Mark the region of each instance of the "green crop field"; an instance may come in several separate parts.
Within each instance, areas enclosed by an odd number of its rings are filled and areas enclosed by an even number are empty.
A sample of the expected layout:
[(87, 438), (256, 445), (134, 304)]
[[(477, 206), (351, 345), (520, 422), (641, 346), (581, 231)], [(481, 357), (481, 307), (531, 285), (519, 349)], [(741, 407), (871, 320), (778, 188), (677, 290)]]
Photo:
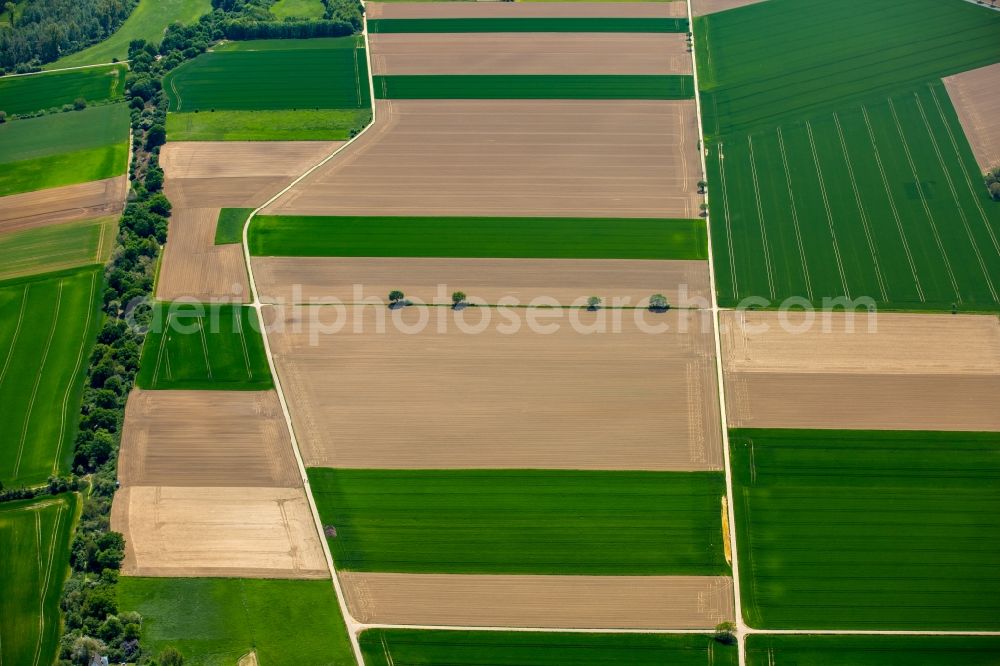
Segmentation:
[(743, 608), (747, 622), (753, 627), (810, 629), (993, 630), (1000, 628), (1000, 557), (993, 538), (1000, 526), (1000, 434), (848, 431), (733, 430), (731, 445)]
[[(296, 141), (319, 140), (330, 141), (347, 140), (371, 121), (371, 113), (368, 108), (354, 109), (223, 111), (192, 113), (168, 113), (166, 128), (171, 141)], [(368, 81), (361, 81), (367, 92)]]
[(112, 144), (127, 142), (130, 118), (129, 111), (125, 103), (92, 107), (79, 111), (51, 114), (41, 117), (12, 121), (0, 124), (0, 165), (88, 149), (104, 147)]
[(211, 0), (141, 0), (129, 17), (116, 32), (107, 39), (86, 49), (64, 57), (47, 66), (47, 68), (62, 68), (111, 62), (114, 58), (125, 60), (128, 56), (128, 45), (131, 40), (142, 39), (154, 43), (159, 43), (167, 26), (174, 23), (190, 24), (196, 22), (198, 18), (212, 10)]
[(1000, 662), (1000, 637), (985, 636), (810, 636), (788, 635), (750, 635), (747, 640), (747, 666), (994, 666)]
[(471, 631), (428, 631), (397, 629), (363, 631), (360, 642), (367, 666), (396, 666), (421, 664), (439, 666), (497, 666), (609, 666), (623, 664), (635, 666), (736, 666), (738, 660), (735, 646), (725, 646), (706, 636), (691, 634), (604, 634)]
[(76, 516), (78, 500), (75, 494), (65, 494), (41, 500), (11, 502), (0, 505), (0, 585), (4, 591), (0, 598), (0, 663), (32, 666), (54, 663), (60, 632), (59, 599), (68, 568), (71, 532)]
[(139, 387), (147, 389), (258, 390), (270, 389), (273, 384), (255, 314), (251, 308), (234, 305), (208, 305), (184, 303), (157, 303), (152, 326), (144, 342), (139, 372), (135, 381)]
[(585, 32), (589, 33), (612, 32), (688, 32), (688, 20), (681, 18), (565, 18), (451, 18), (429, 19), (373, 19), (368, 21), (368, 30), (372, 33), (474, 33), (499, 32)]
[(940, 77), (1000, 61), (1000, 15), (960, 0), (869, 1), (771, 0), (764, 3), (695, 20), (698, 50), (720, 302), (729, 306), (750, 295), (777, 301), (796, 295), (817, 303), (825, 297), (869, 297), (884, 306), (908, 309), (996, 309), (1000, 302), (1000, 205), (989, 200), (970, 149)]
[(691, 99), (694, 95), (693, 77), (685, 75), (394, 75), (373, 77), (375, 96), (381, 99), (653, 99), (664, 100)]
[(78, 98), (83, 98), (90, 102), (98, 102), (111, 99), (120, 99), (124, 92), (124, 81), (126, 69), (123, 64), (77, 70), (0, 78), (0, 109), (9, 114), (22, 114), (71, 104)]
[(247, 219), (254, 209), (252, 208), (223, 208), (220, 212), (217, 222), (215, 244), (225, 244), (242, 243), (242, 233), (243, 227)]
[(144, 578), (122, 577), (117, 585), (119, 606), (122, 611), (138, 611), (143, 617), (141, 641), (144, 649), (155, 655), (168, 646), (174, 646), (183, 654), (185, 666), (234, 666), (240, 657), (254, 649), (262, 666), (300, 666), (307, 664), (330, 666), (353, 666), (355, 661), (333, 588), (329, 580), (312, 581), (223, 578)]
[(342, 49), (364, 49), (364, 41), (359, 35), (342, 37), (297, 39), (270, 39), (235, 41), (225, 41), (212, 47), (213, 52), (284, 51), (320, 50), (322, 51)]
[(92, 264), (103, 264), (110, 256), (118, 226), (118, 217), (105, 217), (77, 222), (34, 228), (22, 231), (0, 234), (0, 280), (56, 271)]
[(100, 266), (34, 277), (0, 282), (0, 395), (5, 427), (0, 430), (0, 481), (6, 486), (41, 483), (51, 474), (66, 471), (70, 463), (87, 361), (102, 319), (98, 307), (103, 288)]
[(278, 0), (270, 9), (271, 13), (276, 17), (280, 19), (293, 18), (322, 19), (325, 12), (325, 7), (322, 0)]
[(273, 43), (284, 40), (268, 40), (268, 46), (247, 42), (238, 47), (222, 48), (205, 54), (176, 68), (164, 80), (164, 87), (168, 94), (171, 111), (248, 110), (331, 109), (369, 109), (366, 62), (363, 48), (356, 47), (357, 39), (353, 37), (324, 40), (326, 47), (302, 48), (291, 43), (282, 48)]
[(104, 179), (124, 174), (127, 168), (128, 156), (128, 146), (127, 141), (109, 146), (93, 148), (28, 160), (3, 164), (0, 170), (0, 197), (16, 194)]
[(707, 237), (704, 220), (576, 218), (368, 217), (325, 217), (257, 216), (251, 224), (249, 241), (252, 254), (259, 256), (477, 257), (486, 258), (598, 258), (621, 259), (707, 259)]
[(537, 470), (359, 470), (315, 468), (308, 470), (312, 491), (324, 524), (336, 527), (337, 536), (328, 540), (336, 564), (344, 570), (428, 573), (588, 574), (649, 575), (658, 574), (729, 575), (723, 551), (720, 502), (725, 490), (723, 476), (717, 473), (593, 472)]

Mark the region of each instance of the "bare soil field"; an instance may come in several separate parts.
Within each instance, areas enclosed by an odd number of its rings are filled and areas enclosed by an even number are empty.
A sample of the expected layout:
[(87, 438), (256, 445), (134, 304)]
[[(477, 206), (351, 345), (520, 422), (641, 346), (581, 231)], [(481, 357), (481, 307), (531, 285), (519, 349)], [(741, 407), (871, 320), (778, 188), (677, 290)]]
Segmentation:
[[(565, 469), (720, 470), (722, 458), (709, 313), (701, 311), (637, 312), (648, 325), (669, 325), (669, 331), (646, 335), (635, 321), (636, 311), (603, 311), (473, 308), (453, 313), (449, 308), (412, 307), (393, 311), (375, 306), (342, 308), (321, 306), (296, 308), (281, 317), (270, 307), (265, 312), (278, 371), (290, 403), (301, 450), (307, 465), (354, 468), (542, 468)], [(585, 328), (607, 321), (606, 333), (578, 333), (571, 323), (575, 318)], [(529, 317), (544, 327), (557, 322), (559, 331), (543, 333), (530, 330)], [(520, 322), (520, 332), (503, 332), (514, 318)], [(492, 321), (477, 335), (473, 329), (488, 315)], [(614, 333), (614, 316), (621, 316), (620, 332)], [(379, 333), (379, 320), (385, 318), (384, 332)], [(422, 317), (429, 323), (419, 330)]]
[(586, 18), (681, 18), (687, 16), (686, 2), (680, 1), (666, 2), (551, 2), (528, 3), (512, 2), (366, 2), (366, 13), (369, 19), (470, 18)]
[(122, 485), (237, 487), (263, 486), (290, 487), (301, 485), (301, 479), (276, 393), (272, 391), (145, 391), (137, 389), (132, 392), (127, 403), (118, 472)]
[(346, 303), (361, 302), (367, 299), (385, 299), (390, 290), (399, 289), (416, 302), (449, 304), (451, 292), (463, 290), (472, 302), (495, 304), (503, 298), (513, 298), (524, 305), (539, 297), (555, 298), (561, 305), (582, 304), (589, 295), (599, 295), (609, 307), (615, 298), (629, 298), (620, 305), (634, 305), (647, 300), (653, 293), (663, 293), (673, 305), (682, 305), (696, 299), (707, 305), (709, 301), (707, 261), (532, 259), (468, 259), (331, 257), (313, 258), (289, 257), (254, 257), (252, 261), (261, 301), (273, 303), (304, 303), (330, 299)]
[(249, 300), (249, 285), (241, 246), (237, 244), (215, 245), (216, 226), (219, 208), (183, 208), (175, 207), (172, 213), (156, 290), (156, 298), (163, 300), (176, 300), (182, 298), (193, 298), (204, 301), (212, 300), (244, 302)]
[(322, 579), (329, 575), (308, 502), (302, 488), (245, 488), (134, 486), (121, 489), (115, 495), (111, 520), (112, 529), (123, 533), (126, 540), (126, 555), (122, 567), (122, 574), (140, 576), (295, 578)]
[(995, 316), (964, 316), (913, 314), (879, 314), (874, 321), (876, 332), (869, 332), (867, 316), (857, 315), (853, 332), (848, 332), (845, 315), (830, 316), (828, 331), (819, 320), (807, 331), (801, 316), (789, 318), (789, 326), (781, 326), (778, 312), (723, 312), (723, 348), (730, 427), (790, 427), (991, 431), (1000, 429), (1000, 413), (995, 406), (1000, 398), (1000, 323)]
[(338, 572), (351, 614), (361, 622), (370, 623), (582, 629), (711, 629), (721, 622), (734, 618), (732, 582), (729, 577), (664, 576), (462, 575)]
[(701, 16), (737, 8), (757, 3), (764, 0), (692, 0), (692, 11), (694, 16)]
[(1000, 86), (996, 85), (1000, 78), (1000, 64), (996, 64), (944, 78), (944, 83), (980, 168), (985, 172), (1000, 165)]
[(375, 33), (370, 35), (373, 73), (377, 75), (470, 74), (692, 74), (692, 59), (687, 50), (685, 34), (680, 33), (659, 34), (647, 33), (447, 33)]
[(378, 120), (373, 128), (332, 161), (312, 174), (264, 211), (268, 214), (331, 215), (432, 215), (624, 217), (659, 217), (692, 218), (698, 214), (697, 182), (700, 174), (695, 101), (541, 100), (376, 100)]
[(23, 230), (71, 221), (119, 214), (123, 208), (128, 182), (125, 176), (8, 196), (0, 198), (0, 233)]

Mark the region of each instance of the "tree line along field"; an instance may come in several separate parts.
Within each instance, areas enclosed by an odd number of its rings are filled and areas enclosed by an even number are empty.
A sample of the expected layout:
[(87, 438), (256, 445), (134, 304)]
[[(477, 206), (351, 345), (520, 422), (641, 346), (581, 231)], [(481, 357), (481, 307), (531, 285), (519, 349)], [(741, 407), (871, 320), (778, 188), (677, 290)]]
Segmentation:
[(168, 645), (178, 648), (187, 666), (231, 666), (250, 651), (255, 649), (259, 663), (274, 666), (310, 664), (346, 665), (355, 662), (331, 582), (271, 579), (211, 578), (155, 578), (121, 577), (117, 586), (119, 608), (123, 611), (138, 611), (143, 617), (141, 642), (144, 648), (155, 655)]
[(87, 360), (100, 324), (99, 303), (103, 282), (99, 265), (62, 272), (0, 282), (0, 362), (0, 402), (3, 406), (6, 427), (0, 433), (0, 482), (7, 486), (43, 483), (50, 475), (67, 470), (73, 454), (73, 441)]
[[(994, 275), (1000, 267), (1000, 212), (986, 194), (976, 163), (940, 77), (1000, 61), (1000, 16), (968, 3), (924, 0), (903, 4), (888, 1), (793, 4), (784, 0), (773, 1), (697, 19), (699, 72), (702, 91), (720, 302), (729, 306), (750, 295), (775, 300), (797, 295), (814, 302), (828, 296), (870, 297), (884, 306), (912, 309), (995, 308), (1000, 302), (1000, 283)], [(782, 39), (782, 50), (766, 48), (775, 39)]]
[(249, 232), (250, 253), (256, 256), (424, 257), (507, 258), (703, 259), (707, 259), (707, 233), (703, 220), (629, 218), (433, 217), (369, 217), (277, 216), (260, 215), (253, 219)]
[(198, 305), (158, 303), (154, 306), (153, 326), (145, 338), (136, 385), (145, 389), (265, 390), (272, 388), (273, 384), (255, 314), (252, 309), (234, 305)]
[(732, 430), (731, 439), (736, 527), (739, 538), (743, 608), (747, 623), (758, 628), (868, 630), (997, 630), (1000, 616), (1000, 557), (991, 539), (1000, 525), (1000, 434), (990, 433), (794, 430)]
[(312, 468), (308, 470), (312, 490), (323, 524), (336, 526), (337, 536), (328, 540), (334, 559), (341, 570), (411, 573), (597, 574), (618, 575), (729, 575), (729, 567), (724, 557), (721, 512), (724, 481), (720, 473), (624, 472), (585, 472), (546, 470), (371, 470)]
[(97, 67), (78, 70), (7, 77), (0, 78), (0, 109), (9, 115), (31, 113), (73, 103), (79, 97), (92, 103), (123, 98), (126, 67), (122, 65), (110, 65), (105, 67)]
[(438, 33), (513, 32), (579, 32), (588, 33), (611, 32), (657, 32), (664, 33), (688, 31), (688, 20), (681, 18), (629, 18), (623, 17), (601, 18), (564, 17), (560, 18), (449, 18), (427, 19), (372, 19), (368, 21), (368, 30), (372, 33)]
[(377, 76), (373, 78), (375, 97), (381, 99), (643, 99), (666, 100), (692, 99), (694, 95), (693, 77), (685, 75), (495, 75), (389, 75)]
[(76, 519), (78, 500), (75, 492), (41, 500), (9, 502), (0, 506), (0, 583), (4, 591), (0, 598), (0, 658), (3, 663), (38, 666), (53, 663), (60, 630), (59, 600), (62, 583), (68, 567), (72, 526)]
[(9, 121), (0, 125), (0, 197), (8, 195), (103, 179), (123, 174), (127, 167), (129, 110), (125, 104), (108, 104), (78, 111), (50, 114), (41, 117)]
[(113, 247), (118, 221), (116, 217), (99, 218), (0, 234), (0, 280), (4, 280), (31, 275), (63, 270), (90, 264), (101, 264), (107, 260)]
[(944, 663), (953, 666), (994, 666), (1000, 658), (1000, 638), (989, 636), (810, 636), (785, 635), (752, 635), (747, 638), (747, 666), (783, 666), (790, 663), (799, 666), (838, 666), (849, 663), (853, 666), (939, 666)]
[(627, 663), (633, 666), (659, 666), (666, 663), (675, 666), (734, 666), (738, 663), (736, 646), (726, 646), (710, 637), (696, 634), (608, 634), (469, 631), (423, 631), (400, 629), (375, 629), (363, 632), (359, 638), (366, 665), (371, 666), (388, 666), (407, 664), (432, 664), (436, 666), (492, 666), (500, 663), (506, 666), (608, 666)]

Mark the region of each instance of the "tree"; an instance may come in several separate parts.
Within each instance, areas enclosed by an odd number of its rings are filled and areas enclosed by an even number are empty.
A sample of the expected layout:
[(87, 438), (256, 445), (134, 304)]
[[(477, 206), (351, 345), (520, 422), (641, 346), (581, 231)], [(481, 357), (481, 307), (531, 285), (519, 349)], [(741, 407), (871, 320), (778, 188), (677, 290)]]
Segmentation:
[(462, 305), (465, 301), (467, 296), (466, 296), (465, 292), (459, 291), (455, 291), (451, 296), (453, 307), (457, 308)]
[(587, 306), (589, 310), (596, 310), (600, 305), (602, 301), (601, 297), (595, 296), (590, 296), (587, 300)]
[(1000, 201), (1000, 181), (992, 183), (989, 187), (989, 191), (992, 198), (996, 201)]
[(77, 111), (85, 109), (87, 105), (85, 98), (79, 97), (74, 100), (73, 107)]
[(649, 309), (653, 311), (662, 312), (668, 310), (670, 306), (666, 297), (662, 294), (655, 294), (649, 298)]
[(16, 7), (15, 3), (11, 1), (4, 2), (4, 8), (8, 15), (9, 24), (13, 29), (14, 23), (14, 15)]
[(5, 111), (0, 110), (0, 124), (5, 123), (7, 118), (7, 115)]
[(92, 660), (96, 656), (103, 656), (107, 651), (106, 645), (98, 639), (87, 636), (81, 636), (73, 642), (71, 650), (71, 659), (73, 663), (82, 666), (89, 666)]
[(161, 651), (158, 658), (160, 666), (182, 666), (184, 662), (184, 658), (177, 649), (171, 646), (168, 646)]
[(389, 292), (388, 298), (390, 302), (390, 306), (396, 306), (402, 302), (405, 297), (405, 295), (402, 291), (398, 290), (393, 290)]
[(703, 216), (707, 214), (709, 207), (707, 203), (701, 203), (699, 207)]
[(166, 142), (166, 131), (163, 125), (154, 125), (147, 131), (145, 147), (147, 151), (162, 145)]
[(732, 622), (724, 622), (716, 625), (714, 637), (717, 642), (727, 645), (733, 645), (737, 642), (736, 635), (736, 625)]
[(698, 181), (697, 185), (699, 189), (699, 193), (704, 193), (707, 187), (707, 182), (703, 180), (699, 180), (701, 181)]

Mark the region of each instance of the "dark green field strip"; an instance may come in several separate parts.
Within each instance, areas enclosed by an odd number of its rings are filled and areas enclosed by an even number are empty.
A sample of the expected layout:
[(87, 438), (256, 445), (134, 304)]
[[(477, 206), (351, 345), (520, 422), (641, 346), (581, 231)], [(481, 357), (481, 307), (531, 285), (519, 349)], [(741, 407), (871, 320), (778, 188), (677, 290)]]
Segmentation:
[(315, 468), (308, 470), (312, 489), (324, 524), (335, 526), (338, 536), (328, 539), (336, 564), (343, 570), (427, 573), (589, 574), (626, 575), (729, 575), (723, 552), (720, 501), (725, 491), (722, 474), (715, 473), (580, 472), (539, 470), (358, 470)]
[(66, 494), (53, 498), (5, 503), (0, 507), (0, 585), (4, 592), (0, 596), (0, 659), (5, 664), (49, 664), (54, 662), (61, 629), (60, 623), (59, 602), (69, 562), (70, 537), (76, 516), (78, 500), (76, 494)]
[(116, 587), (120, 612), (137, 611), (143, 616), (141, 641), (144, 649), (155, 655), (168, 646), (174, 647), (183, 654), (185, 666), (231, 666), (250, 651), (255, 650), (260, 664), (296, 666), (310, 664), (338, 666), (355, 664), (349, 640), (340, 612), (335, 592), (329, 580), (271, 580), (228, 578), (148, 578), (122, 577)]
[(867, 666), (994, 666), (1000, 662), (1000, 638), (989, 636), (804, 636), (796, 635), (758, 635), (747, 637), (747, 662), (749, 666)]
[(364, 40), (359, 36), (297, 39), (234, 40), (213, 46), (213, 52), (279, 51), (326, 50), (363, 48)]
[(724, 646), (708, 636), (695, 635), (544, 633), (481, 631), (449, 631), (387, 630), (367, 630), (360, 635), (361, 646), (367, 666), (397, 666), (423, 664), (438, 666), (518, 666), (607, 666), (625, 664), (632, 666), (734, 666), (739, 662), (735, 646)]
[(382, 99), (652, 99), (665, 100), (692, 99), (694, 95), (693, 77), (685, 75), (394, 75), (374, 77), (375, 97)]
[(367, 22), (369, 33), (483, 33), (506, 32), (583, 32), (598, 33), (621, 32), (659, 33), (687, 32), (689, 23), (685, 18), (621, 18), (452, 18), (430, 19), (372, 19)]
[[(336, 109), (225, 111), (180, 113), (172, 112), (168, 114), (166, 126), (170, 141), (270, 141), (347, 140), (371, 121), (371, 112), (368, 108), (358, 109)], [(367, 80), (363, 84), (367, 91)]]
[(0, 482), (7, 486), (43, 483), (51, 474), (66, 472), (71, 461), (86, 367), (101, 321), (98, 307), (103, 288), (100, 266), (84, 268), (0, 282), (0, 402), (2, 406), (4, 426), (0, 431)]
[(256, 256), (448, 257), (461, 258), (596, 258), (619, 259), (707, 259), (707, 234), (703, 220), (584, 218), (379, 217), (257, 216), (251, 225), (249, 242), (251, 253)]
[(215, 244), (230, 244), (242, 242), (242, 234), (243, 228), (247, 219), (253, 211), (253, 208), (225, 208), (220, 211), (216, 229)]
[(233, 305), (160, 303), (156, 305), (151, 329), (145, 339), (136, 385), (146, 389), (235, 390), (266, 390), (273, 385), (256, 316), (251, 308)]
[(124, 65), (111, 66), (24, 76), (12, 76), (0, 78), (0, 109), (9, 114), (29, 113), (73, 103), (78, 98), (85, 98), (89, 103), (122, 98), (124, 91), (124, 78), (126, 69)]
[(749, 624), (754, 627), (813, 629), (996, 630), (1000, 623), (1000, 555), (992, 537), (1000, 527), (1000, 433), (733, 430), (731, 438), (735, 504), (744, 613)]
[(130, 118), (127, 104), (114, 104), (93, 107), (80, 111), (52, 114), (41, 117), (7, 122), (0, 125), (0, 164), (4, 164), (111, 145), (120, 142), (127, 143)]
[(165, 77), (164, 86), (169, 98), (171, 111), (251, 110), (306, 109), (357, 109), (370, 107), (364, 49), (355, 48), (208, 52), (177, 68)]
[(0, 172), (0, 197), (16, 194), (94, 181), (125, 174), (128, 161), (128, 142), (124, 141), (111, 145), (86, 149), (4, 164)]

